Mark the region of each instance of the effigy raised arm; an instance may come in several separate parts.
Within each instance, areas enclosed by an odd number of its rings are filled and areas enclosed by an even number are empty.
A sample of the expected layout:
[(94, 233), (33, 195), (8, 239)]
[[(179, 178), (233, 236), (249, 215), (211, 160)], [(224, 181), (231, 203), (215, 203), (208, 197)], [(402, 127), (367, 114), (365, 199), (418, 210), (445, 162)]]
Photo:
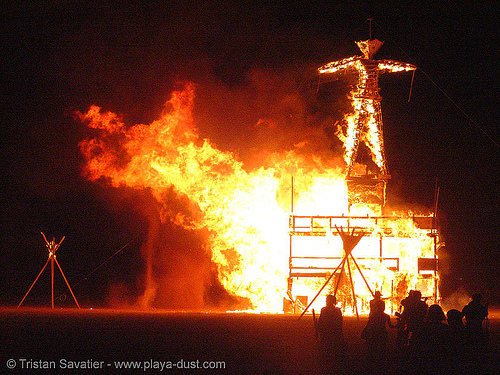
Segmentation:
[(393, 60), (378, 60), (378, 69), (380, 73), (393, 72), (407, 71), (416, 70), (417, 68), (416, 66), (408, 63), (400, 62)]
[(356, 62), (362, 58), (361, 56), (354, 56), (337, 61), (331, 62), (322, 66), (322, 67), (318, 68), (318, 74), (325, 74), (329, 73), (330, 74), (351, 69), (356, 69), (355, 66)]

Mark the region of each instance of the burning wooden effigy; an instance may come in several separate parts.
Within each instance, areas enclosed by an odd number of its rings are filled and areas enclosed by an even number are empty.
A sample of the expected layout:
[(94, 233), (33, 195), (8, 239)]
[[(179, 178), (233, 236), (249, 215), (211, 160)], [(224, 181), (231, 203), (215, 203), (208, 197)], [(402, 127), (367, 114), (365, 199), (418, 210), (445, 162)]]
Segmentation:
[[(335, 133), (344, 143), (346, 169), (345, 178), (345, 192), (347, 204), (341, 212), (325, 214), (315, 213), (306, 207), (293, 208), (289, 220), (289, 272), (287, 296), (284, 301), (286, 311), (303, 311), (306, 304), (311, 306), (320, 293), (336, 295), (350, 313), (366, 312), (375, 290), (380, 291), (390, 302), (391, 309), (395, 309), (410, 289), (419, 289), (426, 297), (438, 300), (437, 250), (439, 246), (436, 215), (416, 216), (412, 213), (390, 212), (386, 205), (386, 185), (390, 178), (384, 148), (380, 89), (378, 85), (379, 73), (413, 71), (417, 68), (410, 64), (389, 60), (375, 60), (374, 56), (383, 43), (377, 39), (356, 42), (363, 55), (355, 56), (326, 64), (317, 70), (320, 75), (336, 75), (352, 72), (358, 75), (357, 87), (351, 94), (353, 113), (346, 116)], [(347, 248), (340, 228), (362, 234), (354, 248)], [(319, 289), (318, 293), (310, 295), (313, 288)], [(365, 152), (360, 152), (361, 146)]]

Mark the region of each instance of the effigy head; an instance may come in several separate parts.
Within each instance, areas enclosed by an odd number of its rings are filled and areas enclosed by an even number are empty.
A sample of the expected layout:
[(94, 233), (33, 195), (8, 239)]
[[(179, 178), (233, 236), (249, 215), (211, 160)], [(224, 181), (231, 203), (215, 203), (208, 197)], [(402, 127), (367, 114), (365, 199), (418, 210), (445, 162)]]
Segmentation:
[(366, 59), (372, 59), (373, 57), (377, 52), (380, 48), (382, 45), (384, 43), (376, 39), (374, 40), (358, 41), (356, 43)]

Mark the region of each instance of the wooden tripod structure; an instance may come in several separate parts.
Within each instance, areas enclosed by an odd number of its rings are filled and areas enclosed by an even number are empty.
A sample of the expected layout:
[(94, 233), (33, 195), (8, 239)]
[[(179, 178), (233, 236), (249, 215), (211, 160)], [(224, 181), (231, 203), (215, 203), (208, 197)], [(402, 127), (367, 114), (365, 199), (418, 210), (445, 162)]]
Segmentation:
[(350, 287), (352, 294), (352, 300), (353, 308), (356, 312), (356, 316), (359, 317), (356, 300), (356, 298), (349, 257), (351, 259), (361, 275), (370, 293), (374, 296), (374, 294), (362, 272), (352, 253), (353, 250), (366, 234), (365, 232), (361, 231), (356, 234), (355, 235), (356, 227), (352, 228), (351, 234), (348, 227), (346, 231), (341, 227), (334, 226), (336, 229), (343, 242), (344, 255), (340, 263), (323, 285), (309, 304), (303, 311), (299, 318), (300, 319), (307, 311), (324, 289), (330, 282), (334, 275), (340, 270), (339, 276), (336, 281), (334, 292), (334, 296), (336, 296), (342, 276), (345, 272), (346, 263), (350, 281)]
[(66, 278), (59, 263), (56, 258), (56, 252), (65, 238), (65, 236), (63, 236), (59, 243), (55, 243), (55, 238), (49, 242), (42, 231), (42, 235), (46, 243), (48, 249), (49, 255), (47, 261), (33, 283), (23, 298), (18, 306), (18, 308), (20, 307), (27, 296), (49, 263), (51, 263), (51, 299), (52, 309), (54, 309), (54, 263), (57, 265), (65, 281), (78, 308), (81, 308)]

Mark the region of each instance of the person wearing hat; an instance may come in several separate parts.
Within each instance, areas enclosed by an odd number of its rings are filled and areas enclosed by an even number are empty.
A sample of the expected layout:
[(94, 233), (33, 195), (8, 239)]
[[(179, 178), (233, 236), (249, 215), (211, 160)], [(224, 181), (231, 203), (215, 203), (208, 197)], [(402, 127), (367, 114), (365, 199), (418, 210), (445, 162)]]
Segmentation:
[(378, 311), (384, 311), (385, 309), (385, 303), (382, 298), (381, 292), (379, 291), (375, 291), (374, 296), (374, 297), (370, 302), (370, 314), (371, 314)]

